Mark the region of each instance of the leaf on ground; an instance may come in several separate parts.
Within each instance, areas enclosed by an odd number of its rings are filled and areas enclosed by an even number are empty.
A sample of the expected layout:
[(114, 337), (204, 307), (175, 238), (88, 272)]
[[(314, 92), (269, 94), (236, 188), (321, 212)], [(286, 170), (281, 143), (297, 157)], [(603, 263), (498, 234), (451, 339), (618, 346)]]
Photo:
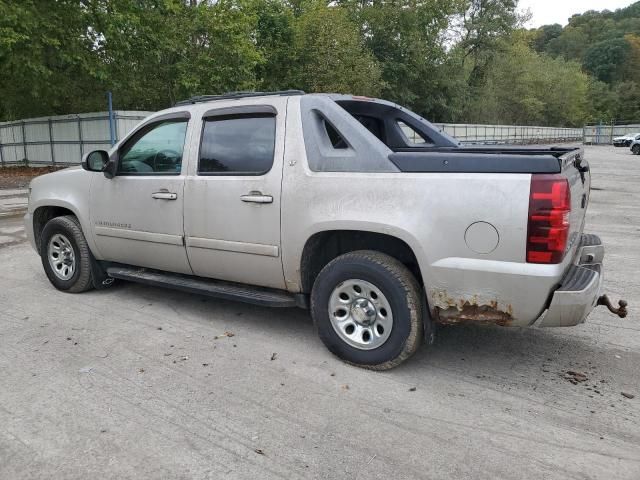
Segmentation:
[(214, 340), (216, 340), (222, 338), (228, 337), (229, 338), (234, 337), (235, 335), (234, 333), (229, 331), (225, 331), (223, 334), (214, 336)]

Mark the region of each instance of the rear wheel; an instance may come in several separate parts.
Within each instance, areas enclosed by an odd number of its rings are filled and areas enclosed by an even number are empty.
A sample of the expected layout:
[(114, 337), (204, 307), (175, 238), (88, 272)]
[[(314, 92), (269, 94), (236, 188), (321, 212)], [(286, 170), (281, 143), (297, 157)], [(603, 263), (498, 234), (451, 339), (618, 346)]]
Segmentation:
[(90, 251), (77, 219), (72, 216), (63, 216), (50, 219), (43, 228), (40, 243), (40, 256), (46, 274), (51, 283), (59, 290), (75, 293), (79, 293), (93, 288), (92, 276), (90, 260)]
[(632, 153), (636, 155), (640, 155), (640, 144), (637, 144), (632, 147)]
[(358, 251), (341, 255), (325, 266), (316, 279), (311, 293), (311, 311), (319, 336), (327, 348), (338, 357), (353, 365), (376, 370), (385, 370), (397, 366), (416, 352), (423, 338), (423, 302), (420, 287), (414, 276), (402, 263), (390, 256), (374, 251)]

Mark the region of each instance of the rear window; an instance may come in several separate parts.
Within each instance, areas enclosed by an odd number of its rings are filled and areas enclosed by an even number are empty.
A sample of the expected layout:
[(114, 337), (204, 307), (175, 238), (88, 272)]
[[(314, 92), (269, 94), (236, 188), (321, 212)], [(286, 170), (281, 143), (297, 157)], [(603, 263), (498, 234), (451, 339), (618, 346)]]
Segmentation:
[(266, 173), (271, 169), (274, 159), (275, 137), (275, 127), (276, 117), (270, 114), (256, 114), (251, 116), (213, 117), (205, 119), (200, 150), (198, 173), (202, 175), (261, 175)]

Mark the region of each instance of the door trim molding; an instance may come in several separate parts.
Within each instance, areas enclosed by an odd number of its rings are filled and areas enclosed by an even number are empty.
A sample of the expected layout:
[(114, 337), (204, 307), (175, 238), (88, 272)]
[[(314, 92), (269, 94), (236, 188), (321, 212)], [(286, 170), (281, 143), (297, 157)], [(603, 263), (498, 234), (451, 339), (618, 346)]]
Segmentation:
[(186, 243), (187, 247), (207, 249), (267, 256), (274, 257), (279, 257), (279, 250), (278, 246), (261, 244), (249, 243), (197, 237), (186, 237)]
[(132, 240), (183, 246), (184, 244), (184, 240), (182, 236), (169, 234), (157, 233), (108, 227), (96, 226), (94, 230), (96, 235), (110, 237)]

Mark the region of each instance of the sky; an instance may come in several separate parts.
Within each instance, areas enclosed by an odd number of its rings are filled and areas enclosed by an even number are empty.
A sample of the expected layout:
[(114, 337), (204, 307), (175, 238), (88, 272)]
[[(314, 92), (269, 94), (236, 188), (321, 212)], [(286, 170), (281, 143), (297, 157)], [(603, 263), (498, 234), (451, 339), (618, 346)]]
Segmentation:
[(538, 27), (542, 25), (558, 23), (564, 26), (568, 23), (568, 18), (574, 14), (578, 13), (582, 13), (589, 10), (602, 10), (607, 9), (612, 11), (630, 5), (637, 0), (519, 0), (519, 6), (521, 10), (530, 9), (533, 16), (526, 26), (530, 28)]

